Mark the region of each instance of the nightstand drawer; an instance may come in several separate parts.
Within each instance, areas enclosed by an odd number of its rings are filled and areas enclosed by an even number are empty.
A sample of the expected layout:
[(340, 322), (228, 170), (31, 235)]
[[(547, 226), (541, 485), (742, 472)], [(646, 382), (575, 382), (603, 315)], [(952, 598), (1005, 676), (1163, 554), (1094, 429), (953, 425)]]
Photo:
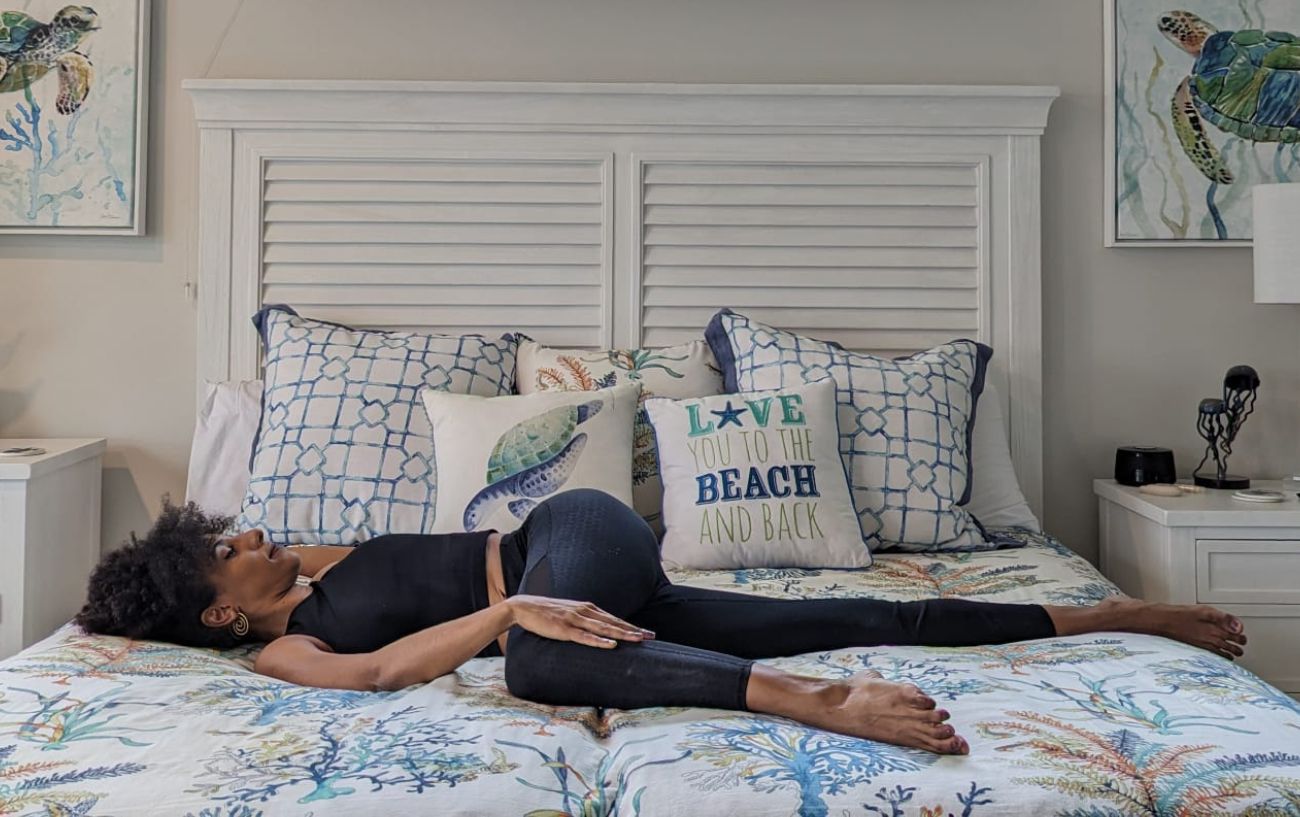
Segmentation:
[(1196, 544), (1196, 600), (1205, 603), (1265, 604), (1300, 604), (1300, 540), (1235, 540), (1197, 539)]
[(1228, 605), (1220, 607), (1241, 619), (1249, 639), (1244, 656), (1238, 663), (1294, 697), (1300, 696), (1300, 607), (1282, 607), (1266, 605)]

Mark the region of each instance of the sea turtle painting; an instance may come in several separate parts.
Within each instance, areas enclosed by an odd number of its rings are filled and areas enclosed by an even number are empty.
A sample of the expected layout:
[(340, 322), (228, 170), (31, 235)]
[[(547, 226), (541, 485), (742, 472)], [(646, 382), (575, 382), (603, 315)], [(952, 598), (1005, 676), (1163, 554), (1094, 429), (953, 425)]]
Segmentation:
[(60, 9), (48, 23), (43, 23), (21, 11), (0, 11), (0, 93), (26, 90), (54, 69), (60, 85), (55, 107), (60, 114), (69, 115), (78, 110), (89, 93), (93, 74), (91, 63), (86, 54), (78, 50), (92, 33), (98, 30), (98, 16), (92, 7), (81, 5), (69, 5)]
[(1203, 122), (1209, 122), (1220, 130), (1254, 143), (1300, 143), (1300, 38), (1288, 32), (1256, 29), (1222, 31), (1189, 11), (1168, 11), (1159, 16), (1158, 29), (1164, 36), (1196, 59), (1189, 74), (1179, 83), (1172, 98), (1171, 111), (1175, 133), (1189, 159), (1212, 183), (1231, 184), (1235, 178), (1206, 132)]
[(515, 425), (499, 438), (488, 459), (486, 478), (487, 485), (472, 498), (464, 511), (463, 521), (466, 532), (475, 530), (504, 503), (516, 518), (523, 520), (539, 500), (559, 490), (573, 473), (587, 440), (586, 433), (575, 433), (576, 428), (603, 409), (603, 400), (593, 400), (579, 405), (557, 407)]

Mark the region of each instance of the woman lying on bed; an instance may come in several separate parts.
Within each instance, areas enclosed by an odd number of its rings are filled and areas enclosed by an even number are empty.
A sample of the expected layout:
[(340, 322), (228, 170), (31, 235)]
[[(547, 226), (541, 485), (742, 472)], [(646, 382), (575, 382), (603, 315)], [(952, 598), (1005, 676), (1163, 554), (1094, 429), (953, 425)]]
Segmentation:
[(193, 505), (166, 507), (148, 535), (106, 555), (90, 579), (89, 600), (76, 619), (89, 632), (224, 648), (245, 641), (270, 642), (257, 659), (256, 671), (302, 685), (388, 691), (436, 679), (473, 657), (505, 655), (505, 679), (511, 694), (545, 704), (607, 707), (698, 706), (776, 714), (836, 732), (944, 753), (965, 754), (969, 746), (946, 721), (950, 715), (915, 686), (888, 682), (866, 673), (836, 680), (794, 675), (752, 659), (881, 644), (965, 646), (1106, 631), (1157, 633), (1233, 658), (1246, 641), (1240, 621), (1211, 607), (1169, 606), (1116, 597), (1091, 608), (989, 603), (950, 599), (896, 602), (865, 598), (785, 600), (671, 584), (662, 571), (655, 535), (632, 510), (598, 490), (574, 490), (540, 503), (517, 532), (380, 536), (354, 548), (321, 546), (289, 548), (266, 543), (259, 530), (223, 537), (229, 519), (207, 517)]

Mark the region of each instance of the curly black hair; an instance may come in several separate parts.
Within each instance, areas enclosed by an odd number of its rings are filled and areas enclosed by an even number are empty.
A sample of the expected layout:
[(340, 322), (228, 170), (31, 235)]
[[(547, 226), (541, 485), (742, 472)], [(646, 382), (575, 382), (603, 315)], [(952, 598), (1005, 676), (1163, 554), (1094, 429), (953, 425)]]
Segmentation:
[(74, 619), (86, 632), (167, 641), (188, 646), (226, 648), (235, 646), (241, 641), (225, 628), (212, 628), (203, 624), (199, 616), (214, 600), (217, 592), (209, 577), (216, 560), (211, 538), (228, 530), (232, 518), (207, 514), (193, 502), (177, 506), (164, 496), (162, 512), (144, 538), (138, 538), (133, 531), (128, 542), (104, 556), (90, 577), (87, 602)]

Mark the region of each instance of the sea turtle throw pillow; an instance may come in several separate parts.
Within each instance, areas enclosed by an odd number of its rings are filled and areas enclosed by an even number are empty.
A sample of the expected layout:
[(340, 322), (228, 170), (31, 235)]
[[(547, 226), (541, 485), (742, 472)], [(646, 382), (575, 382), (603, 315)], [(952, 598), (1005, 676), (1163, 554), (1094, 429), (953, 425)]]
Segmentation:
[(729, 390), (773, 389), (828, 377), (836, 381), (840, 441), (863, 534), (874, 550), (925, 551), (963, 551), (997, 547), (986, 540), (978, 521), (961, 506), (969, 500), (971, 481), (971, 433), (992, 349), (972, 340), (955, 340), (905, 358), (890, 359), (847, 350), (839, 345), (771, 327), (729, 310), (720, 310), (706, 328), (706, 336), (720, 364)]
[[(681, 398), (702, 397), (721, 393), (723, 389), (721, 372), (708, 345), (702, 339), (669, 347), (646, 349), (617, 349), (598, 351), (547, 347), (528, 339), (521, 339), (516, 372), (516, 387), (521, 394), (549, 391), (593, 390), (623, 383), (642, 384), (641, 403), (652, 397)], [(634, 508), (658, 533), (662, 532), (660, 515), (663, 492), (651, 429), (643, 408), (638, 414), (633, 433), (632, 475)]]
[(439, 473), (445, 475), (438, 488), (435, 532), (457, 532), (493, 529), (504, 532), (514, 530), (540, 502), (559, 492), (579, 488), (597, 488), (631, 506), (632, 436), (641, 387), (634, 383), (588, 392), (555, 392), (487, 398), (425, 389), (422, 395), (432, 433)]
[(512, 388), (517, 340), (513, 335), (497, 338), (363, 330), (301, 316), (286, 306), (267, 306), (254, 319), (263, 339), (265, 359), (261, 419), (250, 467), (251, 475), (239, 522), (242, 528), (260, 527), (271, 541), (284, 544), (353, 544), (383, 533), (432, 533), (439, 480), (427, 418), (418, 401), (421, 388), (485, 395), (508, 394)]
[(679, 569), (800, 568), (856, 568), (870, 565), (872, 560), (859, 527), (839, 449), (834, 382), (828, 379), (776, 390), (681, 400), (650, 398), (645, 405), (655, 432), (664, 487), (662, 559), (666, 565)]

